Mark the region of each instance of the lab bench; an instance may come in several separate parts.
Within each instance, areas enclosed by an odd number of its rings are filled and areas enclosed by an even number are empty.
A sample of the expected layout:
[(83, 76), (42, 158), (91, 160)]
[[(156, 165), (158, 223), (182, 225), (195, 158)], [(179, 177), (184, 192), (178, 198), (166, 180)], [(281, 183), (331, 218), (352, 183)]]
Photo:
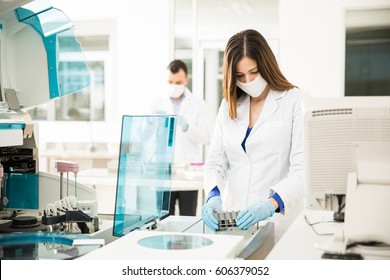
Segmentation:
[[(306, 209), (300, 213), (296, 219), (267, 256), (266, 259), (271, 260), (318, 260), (323, 259), (322, 256), (326, 249), (342, 248), (344, 244), (341, 240), (344, 224), (341, 222), (334, 222), (333, 217), (334, 211), (310, 210)], [(382, 256), (373, 254), (366, 249), (362, 249), (368, 254), (361, 253), (364, 259), (389, 259), (389, 257), (384, 255), (388, 253), (388, 248), (386, 252), (378, 252), (384, 256)], [(364, 226), (364, 221), (362, 221), (362, 226)], [(372, 247), (370, 250), (374, 250)]]
[[(97, 196), (99, 213), (104, 214), (112, 214), (114, 213), (117, 178), (117, 172), (111, 172), (105, 168), (94, 168), (80, 171), (77, 178), (78, 182), (94, 188), (97, 192)], [(204, 202), (203, 183), (203, 178), (201, 177), (187, 178), (184, 173), (173, 173), (171, 183), (171, 191), (198, 191), (198, 198), (196, 215), (201, 217), (201, 208)]]

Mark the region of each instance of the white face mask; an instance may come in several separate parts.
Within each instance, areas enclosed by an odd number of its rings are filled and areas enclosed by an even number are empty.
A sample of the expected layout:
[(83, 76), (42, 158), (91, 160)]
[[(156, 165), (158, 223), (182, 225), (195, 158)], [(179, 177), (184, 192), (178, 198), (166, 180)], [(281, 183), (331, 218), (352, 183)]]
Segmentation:
[(267, 82), (259, 75), (257, 78), (252, 81), (247, 83), (243, 83), (237, 80), (236, 81), (236, 85), (245, 92), (252, 97), (258, 97), (264, 90), (267, 84)]
[(184, 93), (185, 89), (185, 85), (183, 85), (169, 84), (168, 86), (168, 90), (167, 90), (169, 97), (173, 98), (177, 98), (181, 96)]

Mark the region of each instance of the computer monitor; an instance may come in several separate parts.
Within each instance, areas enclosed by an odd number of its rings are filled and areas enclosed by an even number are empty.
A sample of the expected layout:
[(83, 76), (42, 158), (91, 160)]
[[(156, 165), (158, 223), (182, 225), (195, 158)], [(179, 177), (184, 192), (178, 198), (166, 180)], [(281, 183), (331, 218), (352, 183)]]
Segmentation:
[(355, 97), (321, 98), (306, 97), (303, 102), (305, 167), (306, 172), (305, 177), (306, 186), (305, 207), (311, 209), (319, 209), (336, 211), (335, 220), (343, 220), (343, 209), (345, 201), (348, 174), (353, 171), (353, 144), (357, 142), (376, 142), (390, 142), (390, 96), (387, 97)]

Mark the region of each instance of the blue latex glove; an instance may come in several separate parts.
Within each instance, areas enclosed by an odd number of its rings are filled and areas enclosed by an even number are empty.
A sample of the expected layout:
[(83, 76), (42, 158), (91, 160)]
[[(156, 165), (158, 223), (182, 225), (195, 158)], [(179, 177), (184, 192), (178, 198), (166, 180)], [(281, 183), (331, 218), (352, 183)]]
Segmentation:
[(180, 126), (183, 132), (187, 131), (189, 126), (185, 118), (186, 117), (181, 116), (177, 116), (177, 125)]
[(214, 231), (218, 229), (218, 220), (214, 217), (213, 213), (216, 212), (220, 212), (222, 207), (222, 202), (220, 196), (212, 196), (202, 208), (202, 217), (204, 222), (210, 229), (214, 230)]
[(237, 226), (241, 229), (247, 229), (254, 224), (259, 221), (264, 220), (272, 216), (275, 212), (275, 210), (273, 204), (266, 199), (267, 200), (263, 200), (258, 203), (253, 204), (239, 213), (237, 217)]

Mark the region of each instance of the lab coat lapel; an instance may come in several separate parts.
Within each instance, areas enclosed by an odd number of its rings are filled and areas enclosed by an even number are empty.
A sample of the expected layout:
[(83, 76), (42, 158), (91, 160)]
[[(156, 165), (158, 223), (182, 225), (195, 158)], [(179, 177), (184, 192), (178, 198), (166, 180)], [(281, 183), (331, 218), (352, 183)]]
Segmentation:
[(261, 113), (259, 117), (252, 130), (252, 132), (258, 127), (262, 124), (278, 110), (279, 106), (278, 100), (284, 96), (285, 92), (282, 93), (273, 91), (271, 89), (267, 97)]
[[(248, 128), (249, 122), (249, 116), (250, 100), (249, 96), (245, 94), (245, 95), (240, 98), (237, 103), (237, 116), (234, 122), (235, 125), (232, 131), (236, 131), (236, 133), (234, 133), (234, 137), (235, 137), (237, 142), (241, 144), (241, 143), (244, 139)], [(240, 147), (243, 156), (244, 154), (247, 158), (247, 156), (244, 150)]]

